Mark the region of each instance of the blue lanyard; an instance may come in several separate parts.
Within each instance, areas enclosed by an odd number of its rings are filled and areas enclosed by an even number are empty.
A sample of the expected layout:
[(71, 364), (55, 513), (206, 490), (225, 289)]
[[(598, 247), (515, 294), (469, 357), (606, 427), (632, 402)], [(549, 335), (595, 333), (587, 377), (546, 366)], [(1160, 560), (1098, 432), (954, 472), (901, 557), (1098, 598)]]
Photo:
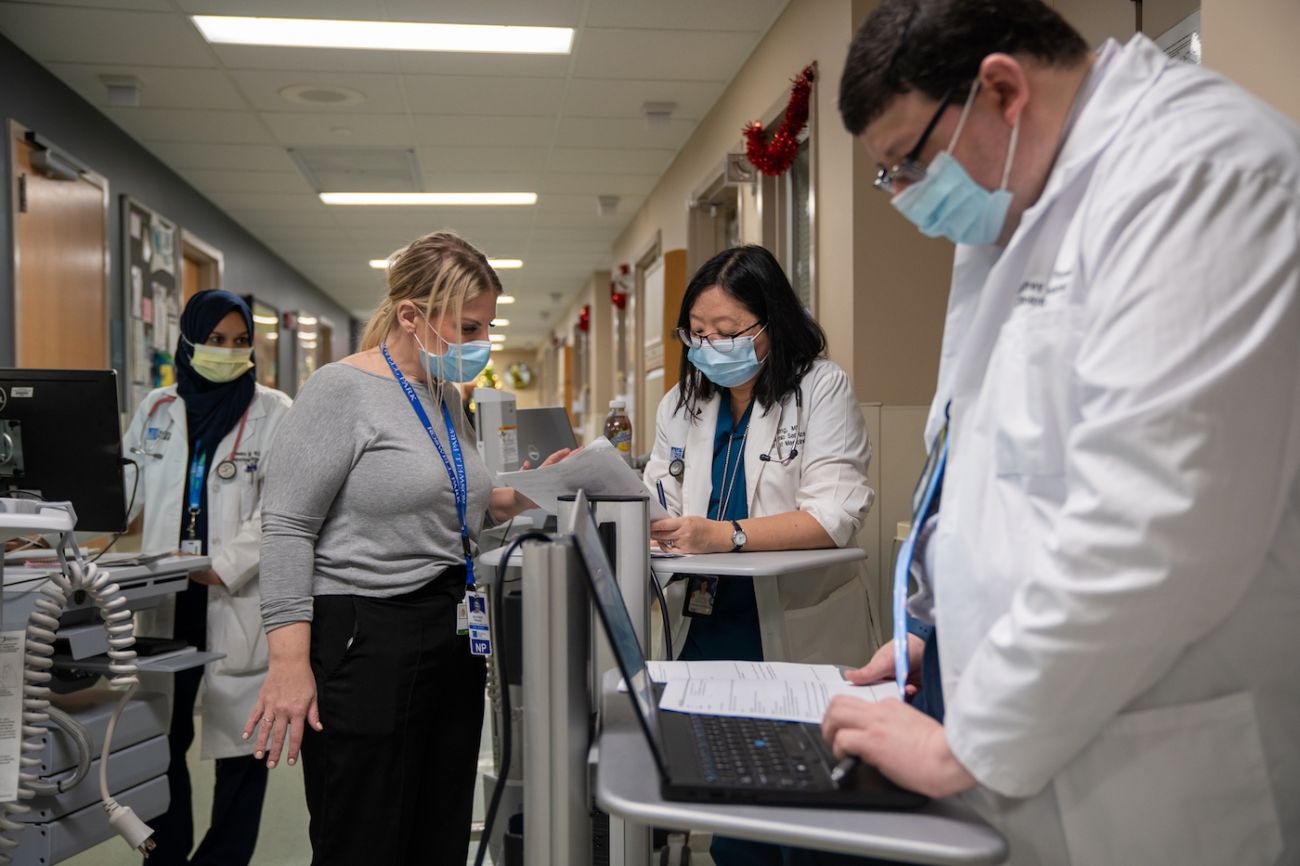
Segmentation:
[(460, 446), (453, 422), (445, 401), (440, 400), (441, 410), (446, 427), (451, 455), (449, 459), (433, 428), (432, 424), (415, 391), (393, 360), (385, 345), (381, 345), (381, 351), (395, 378), (401, 386), (419, 421), (423, 424), (427, 434), (433, 443), (450, 479), (455, 501), (465, 562), (467, 586), (473, 588), (475, 584), (474, 566), (466, 517), (468, 508), (467, 475)]
[(201, 505), (202, 486), (204, 480), (207, 455), (200, 443), (196, 442), (196, 452), (192, 460), (189, 478), (188, 509), (190, 517), (188, 532), (190, 538), (196, 538), (196, 523)]
[(906, 702), (906, 685), (909, 674), (907, 611), (909, 591), (909, 579), (917, 541), (924, 524), (930, 515), (938, 493), (942, 488), (948, 453), (948, 426), (945, 422), (918, 483), (919, 502), (915, 496), (911, 527), (900, 549), (895, 566), (893, 592), (893, 632), (895, 671), (900, 700)]

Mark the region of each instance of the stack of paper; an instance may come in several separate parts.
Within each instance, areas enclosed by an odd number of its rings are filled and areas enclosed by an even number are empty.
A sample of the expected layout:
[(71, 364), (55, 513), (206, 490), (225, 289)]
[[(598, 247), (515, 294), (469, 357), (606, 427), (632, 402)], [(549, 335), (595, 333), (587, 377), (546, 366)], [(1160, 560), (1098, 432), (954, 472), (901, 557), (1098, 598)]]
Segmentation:
[(665, 711), (812, 723), (820, 723), (831, 700), (839, 694), (873, 702), (898, 698), (897, 686), (890, 682), (857, 687), (844, 680), (841, 669), (833, 665), (727, 661), (673, 662), (647, 662), (652, 680), (666, 684), (658, 706)]
[[(550, 513), (558, 513), (558, 497), (583, 490), (589, 495), (648, 496), (648, 492), (640, 477), (605, 438), (600, 438), (557, 463), (539, 468), (498, 474), (498, 486), (513, 488)], [(672, 516), (660, 504), (655, 496), (649, 496), (649, 519), (656, 520)]]

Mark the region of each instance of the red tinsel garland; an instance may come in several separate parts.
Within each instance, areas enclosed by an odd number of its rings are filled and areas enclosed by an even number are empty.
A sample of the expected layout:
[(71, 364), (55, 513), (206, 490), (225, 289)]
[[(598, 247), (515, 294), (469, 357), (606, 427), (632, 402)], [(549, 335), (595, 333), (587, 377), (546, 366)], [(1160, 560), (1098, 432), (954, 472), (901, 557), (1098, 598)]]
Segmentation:
[(764, 128), (759, 121), (754, 121), (742, 130), (746, 140), (746, 157), (762, 173), (769, 176), (778, 176), (788, 171), (798, 152), (798, 137), (808, 121), (810, 93), (815, 74), (812, 66), (807, 66), (793, 81), (790, 100), (781, 124), (773, 136), (771, 142), (766, 141)]

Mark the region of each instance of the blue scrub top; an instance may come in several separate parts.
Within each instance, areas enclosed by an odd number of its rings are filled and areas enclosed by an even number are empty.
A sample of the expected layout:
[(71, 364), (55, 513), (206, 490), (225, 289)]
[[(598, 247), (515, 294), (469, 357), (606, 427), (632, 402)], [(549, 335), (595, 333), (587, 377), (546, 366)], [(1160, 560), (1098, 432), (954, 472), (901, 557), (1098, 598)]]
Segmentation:
[[(692, 617), (685, 644), (679, 658), (685, 660), (740, 660), (759, 661), (763, 659), (760, 627), (752, 577), (728, 577), (719, 578), (712, 615)], [(714, 442), (712, 465), (712, 484), (707, 517), (718, 520), (719, 507), (728, 479), (723, 477), (729, 463), (728, 475), (736, 473), (727, 500), (722, 506), (721, 520), (742, 520), (749, 517), (747, 488), (744, 465), (743, 440), (752, 413), (753, 401), (738, 421), (734, 421), (729, 393), (724, 392), (721, 396)]]

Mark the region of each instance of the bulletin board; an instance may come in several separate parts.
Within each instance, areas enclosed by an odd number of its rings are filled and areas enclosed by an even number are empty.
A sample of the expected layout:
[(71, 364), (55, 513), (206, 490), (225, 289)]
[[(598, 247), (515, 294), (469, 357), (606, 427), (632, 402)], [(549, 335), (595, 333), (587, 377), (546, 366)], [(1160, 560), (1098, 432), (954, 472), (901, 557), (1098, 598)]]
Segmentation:
[(122, 196), (123, 286), (127, 378), (129, 405), (138, 405), (151, 389), (173, 383), (175, 379), (174, 355), (180, 332), (179, 320), (182, 308), (180, 270), (181, 234), (177, 225), (143, 204), (127, 196)]

